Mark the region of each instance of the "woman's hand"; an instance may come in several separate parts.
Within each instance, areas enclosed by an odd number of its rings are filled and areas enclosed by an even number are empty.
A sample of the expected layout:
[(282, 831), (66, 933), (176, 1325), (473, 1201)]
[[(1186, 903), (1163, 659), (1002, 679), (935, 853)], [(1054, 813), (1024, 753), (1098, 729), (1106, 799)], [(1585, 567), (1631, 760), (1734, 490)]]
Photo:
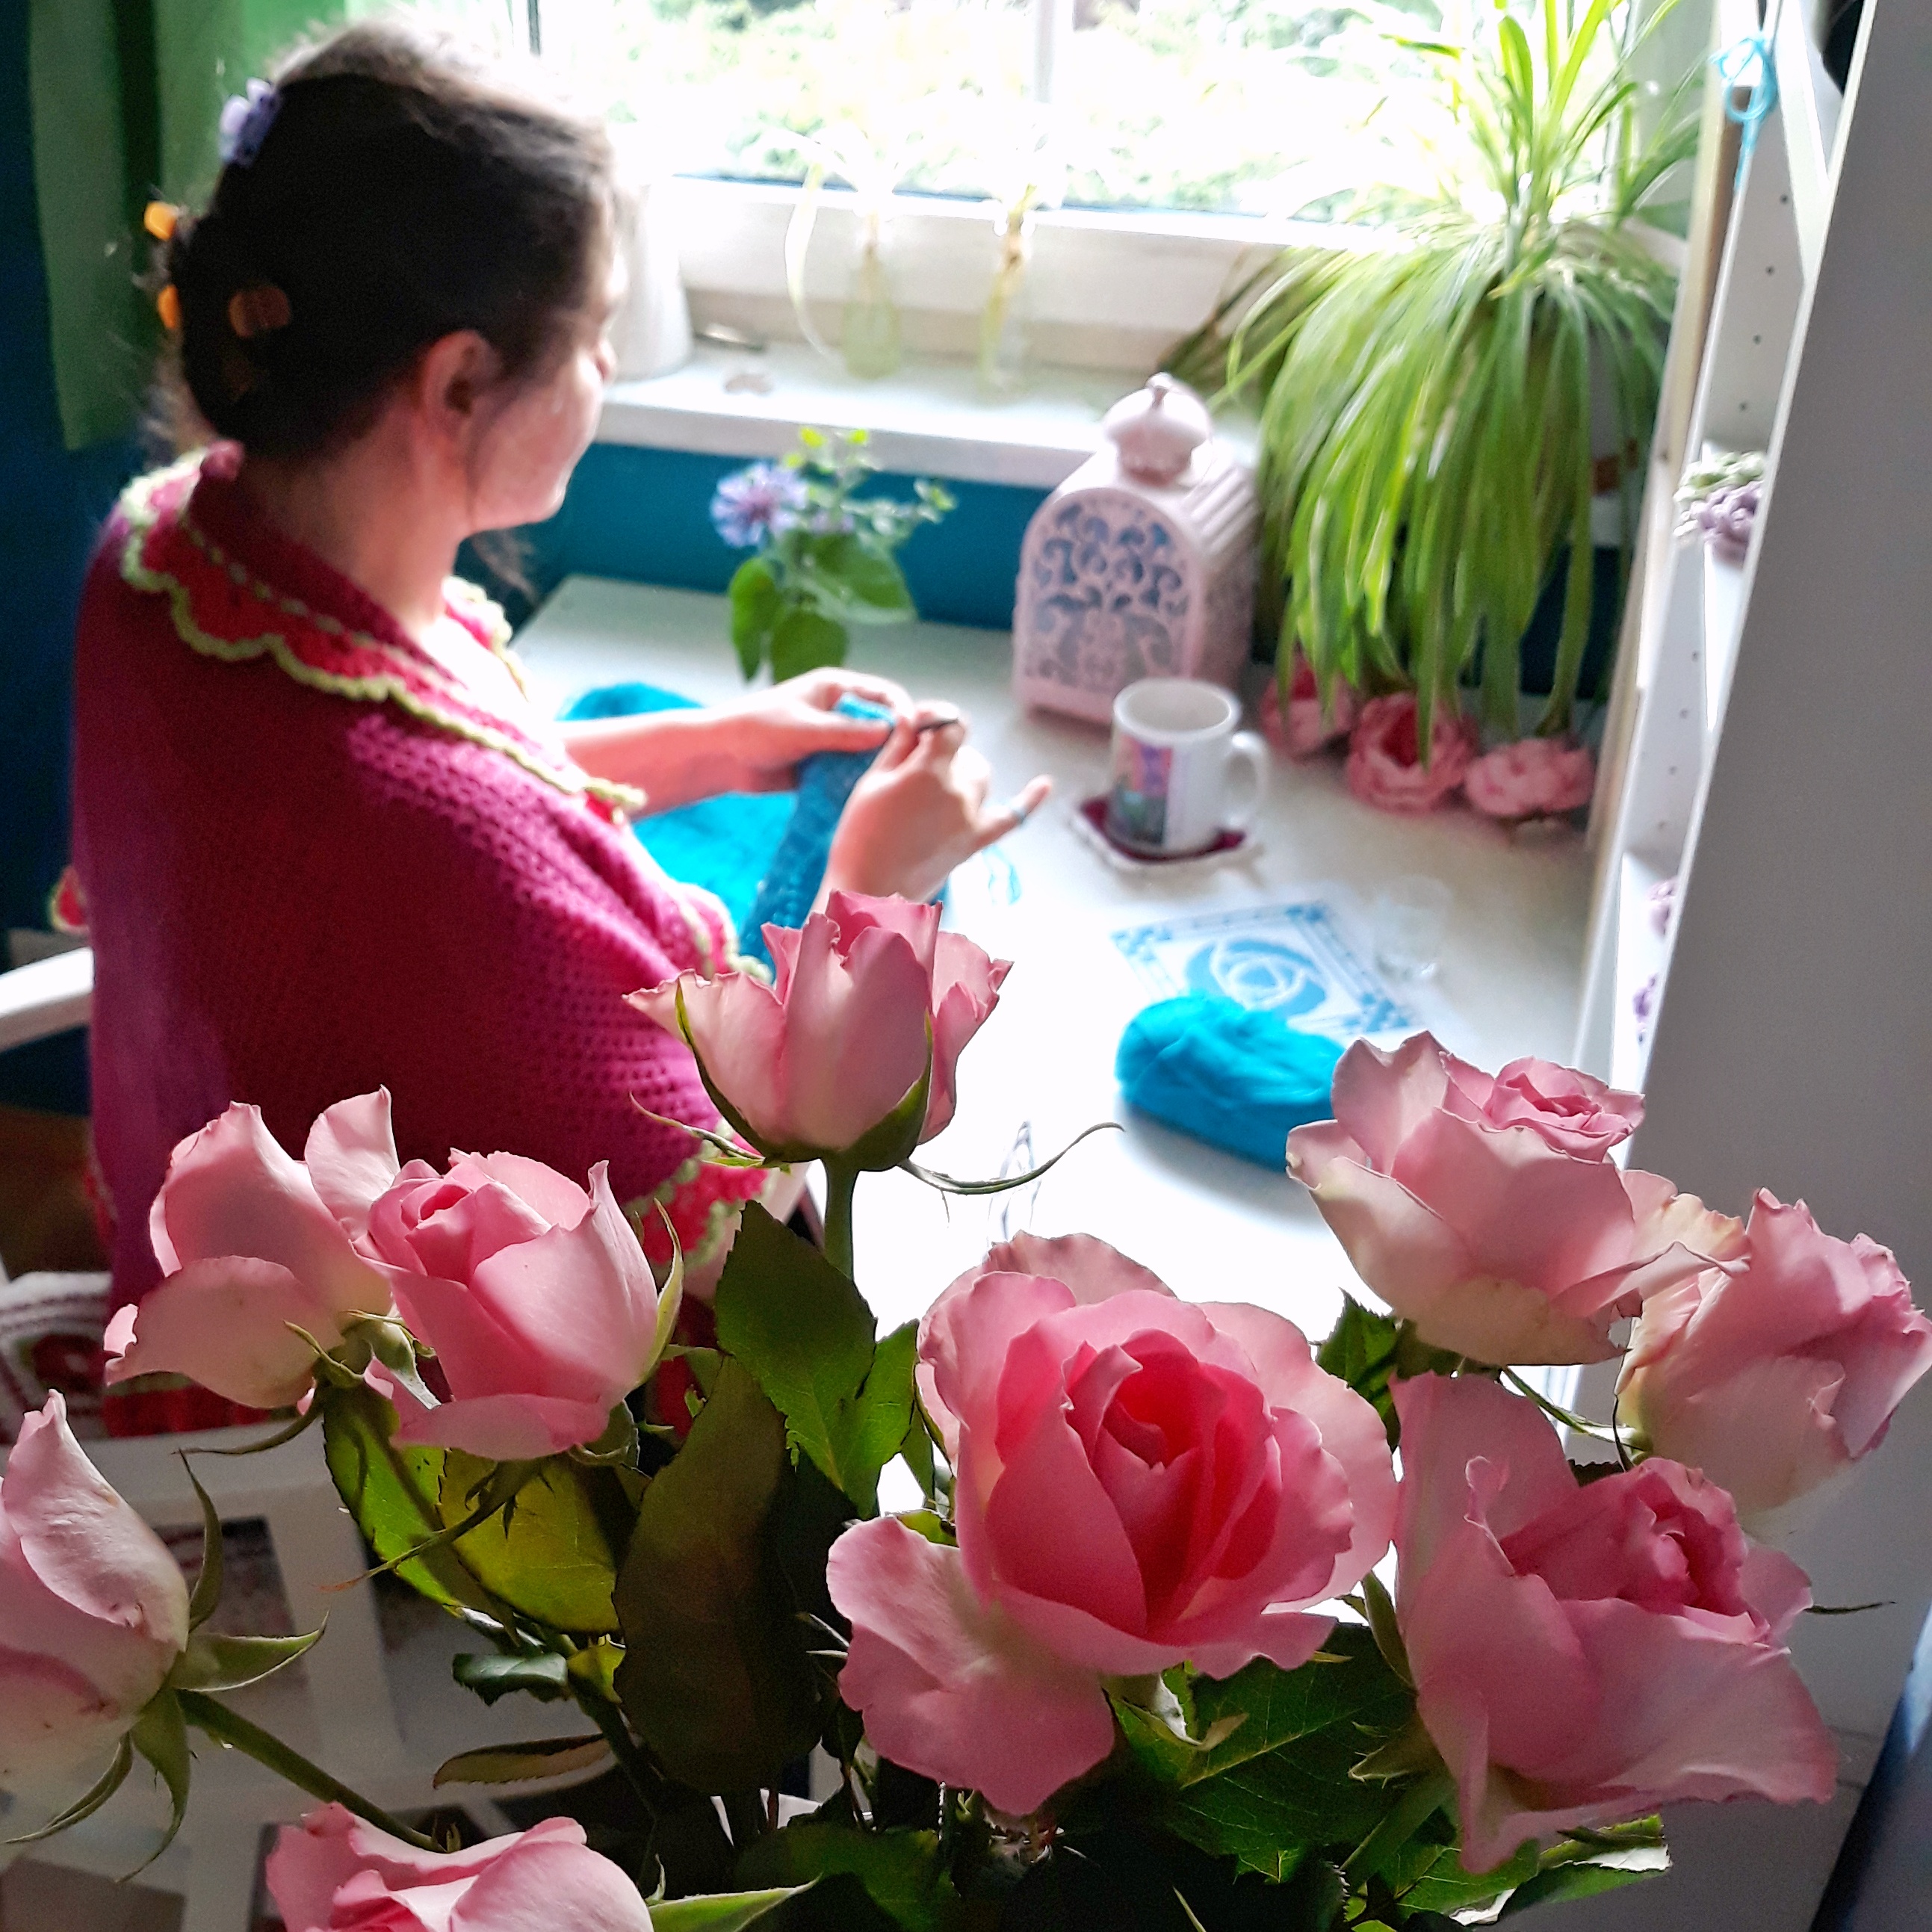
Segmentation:
[(989, 808), (986, 803), (992, 772), (982, 755), (964, 746), (965, 724), (948, 708), (934, 706), (899, 722), (878, 759), (850, 796), (834, 836), (820, 898), (835, 890), (923, 901), (936, 892), (956, 866), (1015, 829), (1042, 803), (1052, 790), (1048, 777), (1036, 776), (1012, 801)]
[[(822, 669), (796, 677), (712, 712), (715, 758), (730, 767), (730, 777), (716, 788), (722, 790), (767, 791), (793, 788), (797, 782), (797, 766), (805, 758), (820, 752), (877, 751), (894, 727), (914, 717), (914, 705), (904, 688), (889, 680), (841, 670)], [(890, 721), (852, 717), (837, 712), (837, 705), (849, 696), (881, 706), (891, 713)]]
[(915, 707), (903, 688), (890, 680), (827, 668), (812, 672), (721, 707), (670, 710), (565, 724), (561, 730), (571, 756), (587, 772), (643, 789), (652, 812), (730, 791), (774, 791), (795, 787), (800, 762), (818, 752), (877, 751), (892, 728), (892, 722), (842, 716), (835, 707), (848, 695), (884, 706), (895, 722), (913, 718)]

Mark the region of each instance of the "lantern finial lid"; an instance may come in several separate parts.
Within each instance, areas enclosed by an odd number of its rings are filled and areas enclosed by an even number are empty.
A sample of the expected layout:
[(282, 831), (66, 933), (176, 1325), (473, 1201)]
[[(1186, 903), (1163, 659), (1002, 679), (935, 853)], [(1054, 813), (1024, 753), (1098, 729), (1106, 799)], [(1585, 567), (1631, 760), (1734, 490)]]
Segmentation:
[(1102, 430), (1116, 446), (1121, 467), (1128, 475), (1151, 482), (1168, 484), (1177, 481), (1187, 470), (1196, 451), (1213, 436), (1211, 421), (1204, 405), (1194, 392), (1164, 372), (1151, 376), (1145, 387), (1115, 403), (1102, 419)]

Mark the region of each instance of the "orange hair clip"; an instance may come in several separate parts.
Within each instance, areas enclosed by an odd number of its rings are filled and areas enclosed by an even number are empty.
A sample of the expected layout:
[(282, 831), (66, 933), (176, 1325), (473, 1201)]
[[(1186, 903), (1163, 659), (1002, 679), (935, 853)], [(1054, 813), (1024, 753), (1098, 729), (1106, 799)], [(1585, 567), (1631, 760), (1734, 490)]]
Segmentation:
[(157, 200), (147, 203), (142, 215), (142, 226), (146, 232), (156, 241), (165, 243), (173, 238), (182, 212), (177, 206)]
[(274, 285), (262, 284), (238, 290), (231, 298), (226, 312), (231, 330), (241, 340), (246, 340), (286, 326), (292, 319), (292, 307), (285, 292)]
[(156, 310), (164, 327), (170, 332), (178, 332), (182, 325), (181, 300), (175, 285), (170, 282), (160, 290), (156, 298)]

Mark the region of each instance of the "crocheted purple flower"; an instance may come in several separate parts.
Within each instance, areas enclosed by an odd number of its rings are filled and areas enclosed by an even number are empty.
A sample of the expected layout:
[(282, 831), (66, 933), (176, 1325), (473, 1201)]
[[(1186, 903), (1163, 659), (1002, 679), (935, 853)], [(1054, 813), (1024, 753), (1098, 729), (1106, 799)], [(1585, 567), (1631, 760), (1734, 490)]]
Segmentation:
[(229, 97), (224, 106), (219, 121), (219, 154), (223, 164), (247, 167), (254, 161), (281, 106), (280, 89), (260, 79), (250, 79), (247, 84), (246, 94)]
[(1720, 490), (1699, 506), (1695, 514), (1699, 526), (1712, 548), (1727, 561), (1741, 564), (1745, 557), (1762, 500), (1762, 482), (1754, 480), (1736, 487)]
[(776, 464), (761, 463), (752, 465), (722, 480), (711, 504), (711, 518), (722, 540), (732, 548), (754, 548), (768, 534), (777, 534), (791, 526), (806, 500), (806, 485), (795, 472)]

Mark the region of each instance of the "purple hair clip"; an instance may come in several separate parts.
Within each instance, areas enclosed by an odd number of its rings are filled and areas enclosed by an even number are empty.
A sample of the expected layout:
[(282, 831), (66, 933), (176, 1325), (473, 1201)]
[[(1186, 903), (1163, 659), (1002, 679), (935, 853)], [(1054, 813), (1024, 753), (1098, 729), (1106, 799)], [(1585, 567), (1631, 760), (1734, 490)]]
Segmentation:
[(248, 80), (245, 95), (230, 96), (224, 104), (220, 118), (219, 156), (224, 164), (247, 166), (254, 163), (281, 106), (281, 96), (278, 88), (258, 78)]

